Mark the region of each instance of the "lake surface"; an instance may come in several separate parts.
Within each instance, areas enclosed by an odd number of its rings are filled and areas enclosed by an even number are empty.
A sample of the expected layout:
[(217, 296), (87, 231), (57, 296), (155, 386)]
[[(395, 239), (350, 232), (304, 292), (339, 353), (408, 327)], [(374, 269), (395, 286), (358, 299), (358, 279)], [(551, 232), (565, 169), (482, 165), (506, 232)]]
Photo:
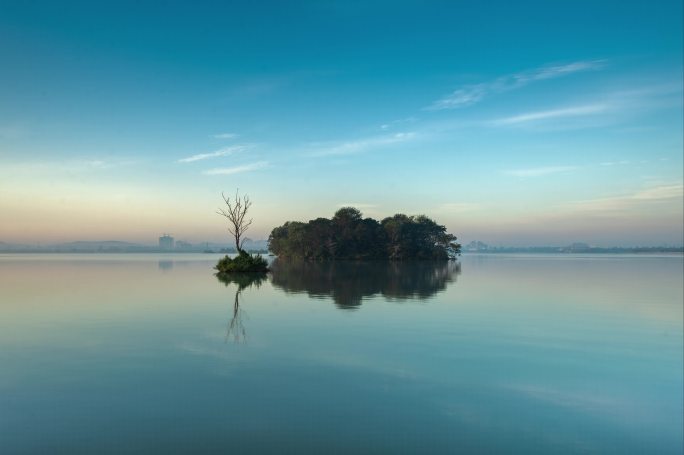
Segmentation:
[(275, 264), (273, 274), (264, 280), (221, 283), (211, 273), (217, 257), (209, 255), (0, 255), (0, 453), (409, 453), (460, 452), (505, 453), (683, 453), (683, 256), (467, 255), (457, 264), (391, 264), (381, 263)]

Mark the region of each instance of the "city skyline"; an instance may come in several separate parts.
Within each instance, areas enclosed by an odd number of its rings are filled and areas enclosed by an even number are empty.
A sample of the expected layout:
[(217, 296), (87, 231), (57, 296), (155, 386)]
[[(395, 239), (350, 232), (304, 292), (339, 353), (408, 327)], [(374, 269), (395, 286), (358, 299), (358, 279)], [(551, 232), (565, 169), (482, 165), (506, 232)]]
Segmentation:
[(649, 6), (638, 2), (567, 2), (548, 7), (545, 2), (493, 3), (487, 8), (438, 2), (330, 2), (320, 3), (201, 6), (120, 4), (91, 6), (83, 4), (0, 7), (0, 167), (0, 242), (15, 243), (118, 240), (144, 243), (166, 232), (184, 233), (176, 238), (193, 243), (228, 241), (225, 223), (215, 212), (223, 204), (221, 194), (247, 193), (253, 202), (250, 239), (266, 239), (271, 229), (287, 221), (329, 217), (341, 206), (356, 206), (367, 216), (381, 219), (396, 213), (427, 214), (466, 243), (477, 239), (496, 246), (566, 245), (577, 241), (599, 246), (683, 244), (682, 4), (672, 0)]

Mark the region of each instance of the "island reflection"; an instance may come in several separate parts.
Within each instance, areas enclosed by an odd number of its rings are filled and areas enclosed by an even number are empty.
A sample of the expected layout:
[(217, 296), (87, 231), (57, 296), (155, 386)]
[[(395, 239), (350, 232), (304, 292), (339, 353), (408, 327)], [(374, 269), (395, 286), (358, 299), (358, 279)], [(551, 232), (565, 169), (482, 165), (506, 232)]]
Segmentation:
[(348, 261), (307, 262), (276, 259), (271, 265), (271, 281), (274, 287), (289, 293), (305, 293), (314, 298), (331, 297), (336, 306), (341, 309), (354, 309), (360, 306), (364, 298), (380, 295), (388, 299), (398, 300), (417, 299), (427, 299), (446, 289), (449, 284), (454, 282), (461, 271), (460, 263), (452, 261), (439, 261), (392, 262), (380, 261), (360, 262)]
[(227, 325), (226, 334), (226, 341), (231, 340), (236, 343), (244, 343), (247, 339), (246, 329), (244, 325), (244, 311), (240, 305), (240, 299), (242, 291), (253, 286), (257, 288), (267, 279), (267, 274), (253, 273), (251, 274), (217, 274), (217, 279), (226, 286), (233, 284), (236, 289), (234, 296), (232, 315)]

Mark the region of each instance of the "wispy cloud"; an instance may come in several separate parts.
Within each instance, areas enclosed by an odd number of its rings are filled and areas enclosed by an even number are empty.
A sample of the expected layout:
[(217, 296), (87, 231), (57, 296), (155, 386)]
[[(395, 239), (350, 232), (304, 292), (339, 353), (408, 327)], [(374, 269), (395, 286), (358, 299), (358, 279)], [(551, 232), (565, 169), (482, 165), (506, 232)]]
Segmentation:
[(93, 158), (83, 157), (85, 158), (55, 161), (49, 161), (37, 160), (13, 162), (9, 161), (0, 162), (0, 181), (23, 181), (29, 179), (36, 179), (47, 181), (53, 181), (50, 179), (58, 177), (72, 178), (78, 174), (79, 180), (88, 176), (98, 176), (103, 174), (112, 172), (119, 168), (141, 163), (141, 159), (127, 159)]
[(503, 172), (504, 174), (522, 178), (533, 177), (540, 177), (560, 173), (572, 171), (579, 168), (576, 166), (549, 166), (547, 167), (538, 167), (521, 169), (505, 170)]
[(402, 118), (404, 119), (399, 119), (386, 123), (380, 125), (380, 129), (384, 131), (386, 131), (394, 128), (398, 126), (399, 125), (409, 123), (414, 123), (418, 121), (418, 117), (410, 116), (412, 117)]
[(593, 104), (549, 110), (530, 112), (500, 119), (493, 121), (492, 124), (497, 125), (517, 125), (543, 121), (545, 120), (593, 115), (605, 112), (609, 110), (611, 106), (605, 103)]
[(361, 153), (379, 147), (406, 142), (414, 139), (417, 135), (412, 132), (405, 132), (389, 135), (377, 136), (358, 140), (345, 142), (324, 147), (310, 154), (310, 156), (324, 156), (345, 155)]
[(678, 199), (682, 199), (684, 195), (684, 184), (680, 183), (671, 183), (673, 184), (657, 185), (642, 189), (630, 194), (584, 200), (569, 202), (568, 206), (575, 211), (601, 213), (611, 214), (617, 212), (624, 211), (646, 203), (662, 203)]
[(681, 98), (673, 95), (682, 91), (670, 83), (608, 92), (597, 93), (592, 101), (585, 104), (567, 106), (551, 109), (527, 112), (485, 122), (485, 126), (502, 126), (540, 128), (546, 130), (550, 128), (563, 130), (581, 128), (593, 128), (627, 121), (645, 113), (645, 112), (677, 106), (681, 106)]
[[(615, 161), (601, 162), (600, 161), (599, 166), (610, 167), (608, 166), (625, 165), (631, 164), (631, 161), (627, 160), (621, 160), (619, 161)], [(641, 164), (645, 164), (651, 162), (648, 160), (641, 160), (640, 162)]]
[(238, 137), (238, 135), (233, 133), (221, 133), (219, 134), (215, 134), (210, 137), (212, 137), (218, 139), (232, 139)]
[(679, 184), (663, 185), (644, 189), (631, 196), (631, 199), (638, 200), (660, 200), (676, 198), (681, 198), (684, 194), (684, 185), (680, 183)]
[(125, 166), (135, 164), (136, 160), (115, 160), (117, 161), (98, 159), (83, 159), (73, 161), (70, 163), (65, 163), (64, 169), (88, 171), (91, 170), (100, 170), (109, 169), (121, 166)]
[(269, 166), (269, 161), (261, 161), (237, 166), (224, 168), (215, 168), (202, 172), (207, 175), (228, 175), (246, 172), (265, 168)]
[(593, 70), (599, 69), (605, 66), (605, 60), (591, 60), (589, 61), (579, 61), (563, 65), (547, 66), (525, 73), (519, 73), (513, 77), (519, 82), (526, 82), (554, 78), (582, 71)]
[(591, 60), (589, 61), (580, 61), (562, 65), (548, 66), (500, 77), (492, 81), (483, 83), (466, 85), (456, 90), (450, 94), (434, 102), (424, 109), (431, 110), (438, 110), (460, 108), (475, 104), (491, 94), (500, 93), (521, 88), (533, 82), (556, 78), (579, 72), (598, 69), (604, 66), (605, 60)]
[(177, 162), (181, 163), (185, 163), (198, 161), (212, 158), (228, 156), (246, 149), (246, 146), (232, 146), (222, 148), (213, 152), (197, 154), (195, 155), (177, 160)]
[(482, 83), (483, 84), (469, 85), (456, 90), (449, 95), (436, 101), (425, 109), (428, 110), (437, 110), (450, 109), (468, 106), (476, 103), (480, 101), (489, 93), (494, 90), (490, 84)]

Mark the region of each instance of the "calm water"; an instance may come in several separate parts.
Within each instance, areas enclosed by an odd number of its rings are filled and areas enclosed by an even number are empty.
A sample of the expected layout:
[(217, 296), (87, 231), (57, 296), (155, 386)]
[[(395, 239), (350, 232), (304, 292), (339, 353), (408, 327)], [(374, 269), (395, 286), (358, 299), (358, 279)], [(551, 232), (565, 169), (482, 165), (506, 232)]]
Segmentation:
[(683, 401), (683, 256), (464, 256), (459, 264), (277, 264), (271, 277), (261, 282), (220, 283), (211, 273), (216, 258), (206, 255), (0, 256), (0, 453), (174, 453), (403, 452), (598, 453), (682, 453)]

